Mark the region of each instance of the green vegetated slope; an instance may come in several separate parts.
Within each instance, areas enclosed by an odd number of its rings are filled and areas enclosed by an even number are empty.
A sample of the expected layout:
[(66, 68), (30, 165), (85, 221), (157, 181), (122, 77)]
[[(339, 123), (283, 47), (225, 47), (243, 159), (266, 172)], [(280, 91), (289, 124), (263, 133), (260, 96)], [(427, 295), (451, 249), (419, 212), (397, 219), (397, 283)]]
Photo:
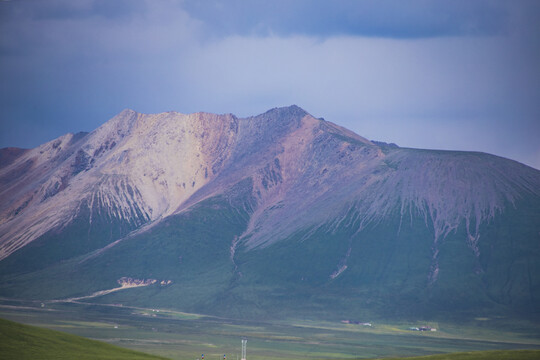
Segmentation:
[(103, 247), (126, 235), (131, 231), (142, 225), (147, 219), (140, 213), (135, 215), (133, 220), (123, 220), (112, 217), (105, 207), (89, 209), (88, 204), (84, 200), (79, 211), (69, 224), (63, 227), (56, 228), (46, 233), (38, 239), (17, 251), (13, 254), (0, 262), (0, 274), (17, 274), (37, 271), (74, 257), (86, 254), (92, 251)]
[(540, 358), (540, 350), (499, 350), (495, 351), (488, 351), (474, 352), (456, 353), (436, 355), (401, 358), (386, 358), (383, 360), (395, 360), (399, 359), (406, 360), (536, 360)]
[[(236, 258), (239, 272), (243, 275), (228, 292), (224, 300), (232, 304), (240, 304), (246, 309), (254, 309), (254, 303), (261, 309), (271, 309), (272, 314), (286, 313), (287, 317), (314, 314), (323, 318), (347, 318), (366, 319), (374, 317), (401, 318), (470, 318), (486, 314), (508, 313), (508, 309), (522, 311), (521, 316), (532, 316), (538, 309), (539, 287), (539, 268), (538, 233), (540, 229), (540, 208), (537, 199), (529, 202), (524, 200), (519, 204), (520, 211), (510, 206), (504, 217), (496, 217), (491, 224), (481, 227), (482, 241), (478, 258), (467, 245), (465, 223), (440, 242), (437, 260), (438, 276), (434, 282), (429, 281), (433, 263), (433, 231), (419, 213), (402, 222), (398, 209), (383, 221), (369, 226), (360, 231), (353, 220), (343, 219), (343, 226), (336, 228), (326, 227), (300, 232), (295, 236), (265, 248), (239, 252)], [(501, 229), (511, 229), (511, 235)]]
[[(384, 221), (367, 226), (360, 231), (353, 219), (344, 218), (340, 227), (321, 226), (317, 229), (307, 229), (267, 247), (248, 249), (240, 244), (232, 258), (231, 245), (247, 228), (252, 202), (250, 181), (246, 180), (235, 187), (229, 194), (208, 199), (187, 211), (164, 220), (147, 231), (123, 240), (112, 248), (92, 256), (82, 256), (31, 273), (12, 275), (2, 284), (2, 295), (45, 300), (89, 295), (96, 291), (118, 287), (117, 280), (122, 277), (158, 280), (153, 285), (120, 291), (92, 299), (93, 302), (119, 303), (136, 306), (173, 308), (185, 311), (232, 317), (284, 318), (305, 317), (336, 319), (406, 318), (413, 319), (476, 317), (505, 313), (514, 315), (521, 309), (521, 316), (535, 317), (540, 296), (540, 266), (537, 235), (540, 231), (540, 209), (537, 199), (523, 200), (515, 206), (508, 206), (503, 216), (496, 216), (492, 222), (481, 226), (480, 256), (476, 257), (465, 241), (467, 236), (464, 224), (439, 243), (438, 274), (436, 281), (430, 281), (433, 265), (433, 228), (421, 214), (413, 214), (403, 221), (398, 209), (387, 215)], [(43, 247), (43, 255), (47, 257), (47, 247)]]
[(83, 360), (104, 360), (109, 359), (113, 360), (164, 359), (166, 358), (149, 355), (139, 352), (121, 348), (116, 346), (57, 331), (30, 326), (17, 323), (2, 319), (0, 319), (0, 358), (4, 359), (23, 360), (33, 360), (35, 359), (46, 360), (78, 359)]
[[(4, 282), (2, 292), (7, 295), (45, 300), (87, 295), (100, 290), (118, 287), (117, 280), (123, 277), (146, 280), (151, 279), (157, 280), (156, 284), (147, 287), (125, 290), (96, 300), (119, 302), (129, 304), (155, 307), (162, 306), (192, 310), (208, 306), (215, 301), (216, 296), (227, 288), (234, 272), (234, 265), (231, 260), (230, 248), (234, 238), (243, 232), (247, 223), (247, 216), (243, 204), (231, 203), (226, 197), (217, 197), (208, 200), (179, 215), (170, 217), (148, 231), (125, 240), (108, 250), (91, 256), (78, 257), (35, 272), (20, 274), (13, 274)], [(161, 281), (171, 282), (163, 287)], [(43, 256), (47, 256), (45, 247)]]

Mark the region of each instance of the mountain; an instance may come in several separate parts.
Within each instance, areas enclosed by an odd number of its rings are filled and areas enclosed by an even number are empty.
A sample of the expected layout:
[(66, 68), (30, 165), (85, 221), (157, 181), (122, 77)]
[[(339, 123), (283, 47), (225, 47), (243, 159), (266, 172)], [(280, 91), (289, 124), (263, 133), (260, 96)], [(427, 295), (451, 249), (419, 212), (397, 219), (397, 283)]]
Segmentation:
[(483, 153), (410, 149), (366, 139), (335, 124), (314, 117), (295, 105), (248, 118), (201, 113), (187, 115), (174, 112), (148, 115), (126, 110), (91, 133), (68, 134), (31, 150), (1, 149), (0, 159), (0, 296), (43, 299), (89, 298), (98, 301), (171, 308), (238, 317), (259, 316), (383, 316), (387, 317), (488, 314), (540, 314), (540, 171), (514, 161)]

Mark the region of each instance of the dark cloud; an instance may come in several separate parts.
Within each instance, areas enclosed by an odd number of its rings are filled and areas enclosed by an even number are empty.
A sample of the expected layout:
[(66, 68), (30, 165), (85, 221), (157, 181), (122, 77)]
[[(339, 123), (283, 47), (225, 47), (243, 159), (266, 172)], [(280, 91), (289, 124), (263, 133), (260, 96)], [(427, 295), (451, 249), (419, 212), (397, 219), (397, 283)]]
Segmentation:
[(79, 0), (75, 1), (55, 0), (12, 0), (0, 5), (5, 18), (11, 18), (22, 17), (31, 18), (35, 20), (73, 20), (94, 17), (119, 18), (131, 16), (137, 13), (143, 13), (147, 8), (147, 3), (142, 0)]
[(398, 38), (417, 38), (447, 36), (478, 35), (497, 35), (507, 31), (508, 11), (503, 2), (491, 0), (466, 0), (444, 1), (416, 0), (407, 1), (393, 0), (376, 0), (368, 1), (348, 0), (326, 1), (298, 0), (278, 0), (270, 1), (258, 0), (198, 1), (185, 1), (184, 8), (190, 15), (203, 21), (214, 35), (226, 36), (231, 35), (281, 36), (302, 35), (325, 37), (341, 35)]

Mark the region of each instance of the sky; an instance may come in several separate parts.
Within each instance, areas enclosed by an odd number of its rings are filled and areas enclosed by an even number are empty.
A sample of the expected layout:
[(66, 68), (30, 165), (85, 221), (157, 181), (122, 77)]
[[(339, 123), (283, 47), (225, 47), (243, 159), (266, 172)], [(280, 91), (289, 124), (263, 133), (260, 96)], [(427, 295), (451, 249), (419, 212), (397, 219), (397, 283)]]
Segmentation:
[(164, 111), (230, 113), (243, 117), (260, 114), (271, 108), (296, 104), (313, 115), (344, 126), (369, 139), (392, 142), (404, 147), (476, 151), (486, 152), (512, 159), (540, 170), (540, 1), (457, 0), (453, 1), (421, 0), (326, 1), (284, 0), (177, 1), (171, 0), (0, 0), (0, 147), (13, 146), (31, 148), (69, 132), (92, 131), (125, 108), (145, 113), (159, 113)]

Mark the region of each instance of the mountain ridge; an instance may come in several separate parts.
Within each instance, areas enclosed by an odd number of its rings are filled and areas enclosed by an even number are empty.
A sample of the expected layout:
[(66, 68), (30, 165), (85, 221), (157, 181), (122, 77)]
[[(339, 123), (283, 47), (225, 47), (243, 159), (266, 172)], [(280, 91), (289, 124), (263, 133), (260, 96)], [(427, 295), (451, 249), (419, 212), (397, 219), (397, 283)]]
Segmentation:
[[(89, 134), (69, 134), (15, 156), (13, 161), (0, 168), (0, 272), (0, 294), (30, 294), (23, 284), (69, 265), (76, 274), (83, 268), (102, 268), (104, 259), (128, 256), (139, 259), (141, 248), (147, 249), (149, 258), (143, 258), (99, 275), (86, 291), (93, 293), (122, 277), (153, 278), (174, 279), (174, 283), (164, 291), (172, 294), (191, 281), (184, 248), (197, 255), (214, 254), (216, 264), (211, 267), (230, 287), (210, 286), (208, 291), (240, 304), (239, 289), (262, 282), (282, 288), (313, 289), (327, 288), (375, 298), (377, 284), (410, 300), (422, 296), (439, 305), (448, 297), (464, 304), (474, 287), (484, 289), (473, 297), (476, 305), (489, 303), (513, 307), (505, 298), (537, 310), (534, 299), (540, 298), (540, 272), (534, 264), (540, 255), (540, 171), (514, 161), (483, 153), (403, 148), (370, 141), (338, 125), (314, 117), (295, 105), (246, 118), (206, 113), (183, 114), (175, 112), (143, 114), (127, 109)], [(44, 289), (41, 296), (85, 295), (79, 284), (56, 293)], [(171, 249), (170, 255), (148, 247), (153, 241)], [(271, 258), (282, 270), (272, 269)], [(374, 299), (358, 308), (373, 306)], [(203, 309), (220, 309), (222, 303)], [(103, 298), (123, 298), (120, 293)], [(449, 295), (449, 291), (458, 291), (463, 295)], [(185, 299), (184, 306), (196, 306)], [(305, 262), (310, 256), (318, 262)], [(194, 279), (204, 275), (192, 273)], [(219, 223), (226, 231), (215, 227)]]

